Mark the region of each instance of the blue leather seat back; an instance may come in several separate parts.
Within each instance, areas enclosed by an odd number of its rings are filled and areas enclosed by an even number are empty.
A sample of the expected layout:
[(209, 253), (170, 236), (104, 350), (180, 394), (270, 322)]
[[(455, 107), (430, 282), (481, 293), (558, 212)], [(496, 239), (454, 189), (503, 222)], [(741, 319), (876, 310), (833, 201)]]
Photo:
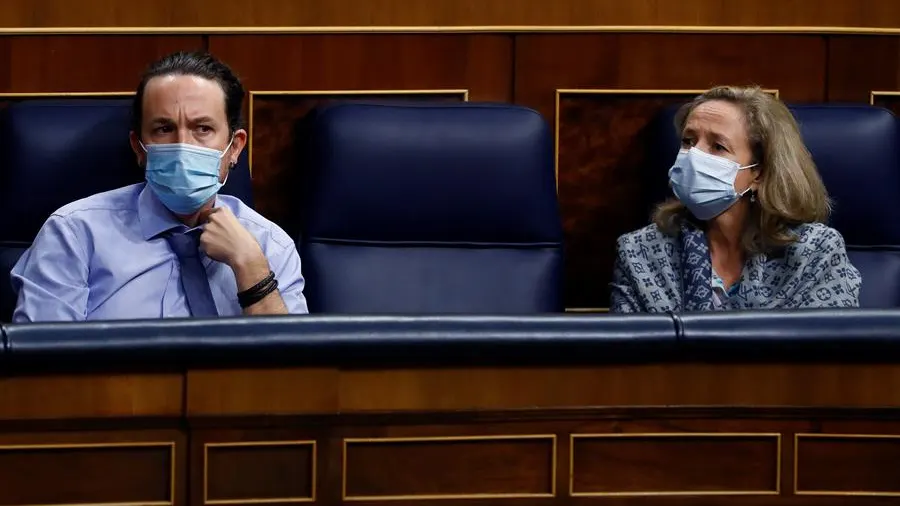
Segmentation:
[[(788, 106), (799, 123), (801, 133), (834, 202), (834, 211), (829, 224), (843, 234), (851, 261), (860, 271), (863, 279), (860, 304), (865, 308), (900, 307), (900, 207), (896, 203), (900, 196), (900, 152), (898, 146), (900, 131), (896, 117), (889, 110), (865, 105), (818, 104)], [(655, 171), (663, 180), (681, 144), (673, 125), (676, 107), (668, 107), (651, 124), (657, 139), (652, 163), (659, 168)]]
[(900, 184), (900, 131), (896, 117), (889, 110), (863, 105), (803, 105), (790, 107), (800, 126), (806, 144), (813, 156), (834, 203), (831, 225), (841, 232), (847, 244), (849, 256), (862, 275), (861, 306), (871, 308), (900, 307)]
[[(28, 100), (11, 105), (0, 112), (0, 321), (8, 321), (15, 304), (15, 297), (9, 281), (9, 271), (34, 238), (44, 222), (55, 210), (68, 203), (91, 195), (142, 181), (143, 174), (128, 143), (131, 121), (131, 99), (74, 99)], [(252, 206), (251, 186), (246, 154), (242, 154), (241, 161), (233, 170), (222, 192), (237, 196)]]
[(482, 104), (381, 104), (347, 103), (321, 108), (311, 121), (309, 179), (301, 247), (310, 311), (330, 313), (520, 313), (553, 312), (562, 310), (562, 231), (556, 197), (552, 137), (545, 121), (535, 111), (517, 106)]

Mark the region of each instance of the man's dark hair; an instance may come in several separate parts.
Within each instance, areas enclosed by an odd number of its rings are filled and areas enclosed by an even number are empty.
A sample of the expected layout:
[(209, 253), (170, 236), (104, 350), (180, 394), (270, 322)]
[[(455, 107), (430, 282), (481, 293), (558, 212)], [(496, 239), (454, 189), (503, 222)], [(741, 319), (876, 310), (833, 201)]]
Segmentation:
[(203, 52), (189, 52), (181, 51), (169, 55), (153, 63), (145, 70), (135, 95), (132, 108), (132, 129), (140, 136), (143, 114), (143, 99), (145, 87), (150, 80), (156, 77), (175, 75), (196, 76), (217, 82), (223, 90), (225, 98), (225, 110), (230, 132), (231, 133), (242, 127), (242, 103), (244, 95), (244, 89), (240, 81), (228, 65), (220, 61), (210, 54)]

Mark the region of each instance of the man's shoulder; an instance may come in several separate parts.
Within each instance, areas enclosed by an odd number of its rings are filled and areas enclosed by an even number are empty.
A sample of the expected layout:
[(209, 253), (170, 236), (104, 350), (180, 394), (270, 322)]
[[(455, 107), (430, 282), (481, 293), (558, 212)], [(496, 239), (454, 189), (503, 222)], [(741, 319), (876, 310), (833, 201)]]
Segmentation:
[(242, 202), (239, 198), (233, 196), (221, 194), (217, 196), (218, 201), (229, 208), (241, 224), (246, 228), (261, 242), (269, 240), (273, 242), (278, 246), (282, 248), (287, 248), (294, 247), (294, 242), (286, 232), (279, 226)]
[(53, 216), (65, 218), (75, 218), (93, 212), (108, 212), (135, 211), (137, 207), (137, 199), (143, 185), (139, 183), (95, 194), (72, 202), (61, 207), (54, 212)]

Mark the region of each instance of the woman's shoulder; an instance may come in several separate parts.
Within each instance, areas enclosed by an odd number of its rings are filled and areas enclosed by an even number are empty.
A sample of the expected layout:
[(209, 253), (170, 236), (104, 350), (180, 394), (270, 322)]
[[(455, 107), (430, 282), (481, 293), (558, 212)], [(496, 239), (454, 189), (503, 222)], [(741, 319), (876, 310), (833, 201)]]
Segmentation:
[(655, 244), (661, 244), (674, 242), (674, 239), (666, 235), (658, 228), (656, 224), (651, 224), (637, 230), (619, 236), (617, 243), (618, 249), (641, 248), (639, 247)]
[(832, 253), (834, 249), (845, 250), (845, 242), (840, 232), (833, 228), (821, 223), (807, 223), (793, 227), (792, 232), (796, 236), (796, 240), (787, 248), (796, 252), (802, 252), (806, 250), (812, 250), (812, 252), (821, 254)]
[[(680, 248), (675, 238), (669, 236), (660, 230), (654, 223), (645, 227), (623, 235), (619, 237), (616, 245), (617, 253), (617, 262), (623, 265), (630, 265), (634, 268), (643, 269), (644, 272), (655, 272), (673, 269), (680, 256)], [(643, 264), (643, 268), (638, 267), (638, 264)]]

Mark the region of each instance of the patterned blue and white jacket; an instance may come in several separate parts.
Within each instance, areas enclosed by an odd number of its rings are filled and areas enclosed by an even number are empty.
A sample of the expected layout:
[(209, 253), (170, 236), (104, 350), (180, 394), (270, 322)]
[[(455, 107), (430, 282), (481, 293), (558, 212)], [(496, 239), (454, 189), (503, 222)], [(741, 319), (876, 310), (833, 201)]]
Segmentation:
[(654, 224), (620, 237), (617, 243), (617, 256), (611, 288), (611, 312), (672, 312), (751, 309), (782, 309), (840, 307), (859, 307), (860, 273), (849, 261), (842, 236), (835, 230), (823, 224), (813, 223), (798, 226), (792, 229), (798, 240), (788, 246), (778, 256), (754, 255), (747, 260), (740, 280), (720, 304), (714, 304), (712, 267), (705, 234), (695, 227), (683, 226), (679, 237), (666, 236)]

